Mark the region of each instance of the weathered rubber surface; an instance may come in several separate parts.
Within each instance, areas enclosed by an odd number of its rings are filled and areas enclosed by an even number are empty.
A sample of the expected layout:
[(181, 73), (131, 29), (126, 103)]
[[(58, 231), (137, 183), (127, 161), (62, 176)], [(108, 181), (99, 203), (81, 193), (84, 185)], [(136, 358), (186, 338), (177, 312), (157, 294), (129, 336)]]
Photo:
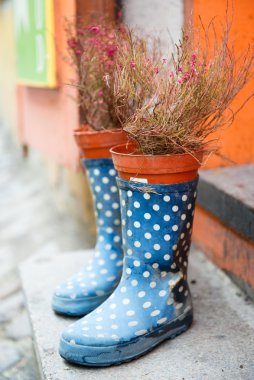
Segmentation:
[(52, 308), (54, 312), (60, 315), (76, 317), (81, 317), (86, 315), (96, 308), (107, 299), (110, 294), (100, 296), (92, 297), (88, 298), (88, 297), (81, 299), (76, 299), (74, 300), (56, 296), (55, 294), (53, 297), (52, 304)]
[(144, 355), (153, 349), (165, 340), (172, 339), (184, 332), (191, 326), (193, 319), (192, 310), (172, 321), (141, 337), (137, 338), (130, 342), (124, 343), (119, 343), (115, 345), (105, 347), (101, 346), (85, 346), (69, 343), (62, 338), (60, 342), (59, 352), (61, 356), (69, 362), (84, 366), (99, 367), (105, 367), (113, 365), (118, 365), (138, 358)]

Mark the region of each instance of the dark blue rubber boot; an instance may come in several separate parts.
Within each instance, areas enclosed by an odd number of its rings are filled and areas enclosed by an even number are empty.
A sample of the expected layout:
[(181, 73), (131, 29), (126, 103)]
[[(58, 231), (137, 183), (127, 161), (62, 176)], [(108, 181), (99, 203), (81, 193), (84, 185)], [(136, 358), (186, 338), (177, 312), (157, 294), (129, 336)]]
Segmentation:
[(193, 314), (191, 297), (187, 281), (187, 268), (196, 193), (197, 180), (190, 182), (172, 185), (149, 185), (119, 180), (122, 220), (122, 232), (124, 248), (124, 265), (122, 278), (116, 290), (101, 306), (88, 315), (70, 326), (63, 332), (60, 344), (60, 355), (68, 361), (82, 365), (93, 366), (107, 366), (124, 362), (137, 358), (151, 350), (163, 341), (172, 338), (188, 329), (192, 322)]
[(121, 227), (120, 215), (119, 194), (116, 182), (116, 173), (111, 159), (91, 159), (87, 160), (83, 160), (83, 164), (86, 168), (92, 191), (97, 221), (97, 231), (98, 233), (94, 256), (90, 264), (82, 270), (58, 286), (53, 297), (52, 307), (55, 312), (66, 315), (75, 316), (83, 316), (95, 309), (98, 306), (111, 294), (119, 282), (122, 274), (122, 264), (123, 254), (122, 250)]

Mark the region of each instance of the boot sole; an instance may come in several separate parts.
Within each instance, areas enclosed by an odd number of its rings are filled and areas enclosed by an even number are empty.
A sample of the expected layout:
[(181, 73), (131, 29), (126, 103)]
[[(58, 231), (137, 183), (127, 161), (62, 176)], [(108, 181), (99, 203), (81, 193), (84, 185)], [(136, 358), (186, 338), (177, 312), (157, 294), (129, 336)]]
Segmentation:
[(84, 366), (99, 367), (105, 367), (113, 365), (117, 365), (137, 359), (154, 349), (154, 348), (165, 340), (172, 339), (184, 332), (191, 326), (193, 319), (192, 309), (186, 313), (181, 315), (174, 320), (139, 338), (136, 338), (129, 342), (111, 346), (85, 346), (72, 344), (61, 338), (59, 350), (60, 356), (69, 362)]
[(112, 293), (109, 293), (109, 294), (101, 296), (97, 296), (93, 298), (89, 298), (80, 300), (76, 299), (74, 300), (61, 297), (54, 296), (52, 302), (52, 308), (56, 314), (72, 317), (80, 317), (84, 316), (92, 311), (105, 301), (110, 295)]

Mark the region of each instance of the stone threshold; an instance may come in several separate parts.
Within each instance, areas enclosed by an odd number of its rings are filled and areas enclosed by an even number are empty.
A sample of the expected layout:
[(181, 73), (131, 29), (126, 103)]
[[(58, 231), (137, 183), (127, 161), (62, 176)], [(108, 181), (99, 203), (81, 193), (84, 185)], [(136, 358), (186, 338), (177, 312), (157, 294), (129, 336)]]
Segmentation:
[(250, 164), (211, 170), (203, 170), (200, 174), (198, 200), (198, 204), (207, 211), (211, 212), (215, 216), (221, 221), (247, 239), (254, 242), (254, 165)]
[(245, 291), (248, 296), (254, 300), (254, 278), (253, 274), (254, 260), (254, 164), (208, 170), (204, 170), (200, 172), (200, 176), (199, 187), (193, 235), (193, 239), (206, 255), (218, 266), (226, 272), (233, 279), (235, 283)]

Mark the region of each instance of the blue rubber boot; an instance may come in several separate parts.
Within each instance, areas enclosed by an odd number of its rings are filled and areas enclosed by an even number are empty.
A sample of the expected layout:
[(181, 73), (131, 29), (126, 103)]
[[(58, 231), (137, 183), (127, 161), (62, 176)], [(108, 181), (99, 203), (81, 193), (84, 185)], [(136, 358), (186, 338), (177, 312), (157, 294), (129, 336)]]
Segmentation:
[(116, 182), (116, 173), (111, 159), (90, 159), (88, 160), (83, 160), (83, 165), (86, 167), (90, 184), (92, 190), (97, 221), (97, 241), (94, 256), (91, 262), (82, 270), (58, 286), (53, 296), (52, 307), (54, 311), (60, 314), (72, 316), (83, 316), (95, 309), (98, 306), (110, 295), (119, 283), (122, 273), (123, 258), (121, 232), (119, 194)]
[(122, 232), (124, 248), (124, 265), (122, 278), (116, 290), (102, 305), (90, 314), (71, 325), (63, 332), (60, 344), (60, 355), (68, 361), (81, 365), (92, 366), (107, 366), (124, 362), (137, 358), (151, 350), (163, 341), (174, 337), (188, 329), (192, 322), (193, 316), (191, 297), (187, 281), (187, 272), (188, 254), (191, 242), (191, 234), (196, 192), (197, 180), (190, 182), (172, 185), (148, 185), (119, 180), (122, 220)]

